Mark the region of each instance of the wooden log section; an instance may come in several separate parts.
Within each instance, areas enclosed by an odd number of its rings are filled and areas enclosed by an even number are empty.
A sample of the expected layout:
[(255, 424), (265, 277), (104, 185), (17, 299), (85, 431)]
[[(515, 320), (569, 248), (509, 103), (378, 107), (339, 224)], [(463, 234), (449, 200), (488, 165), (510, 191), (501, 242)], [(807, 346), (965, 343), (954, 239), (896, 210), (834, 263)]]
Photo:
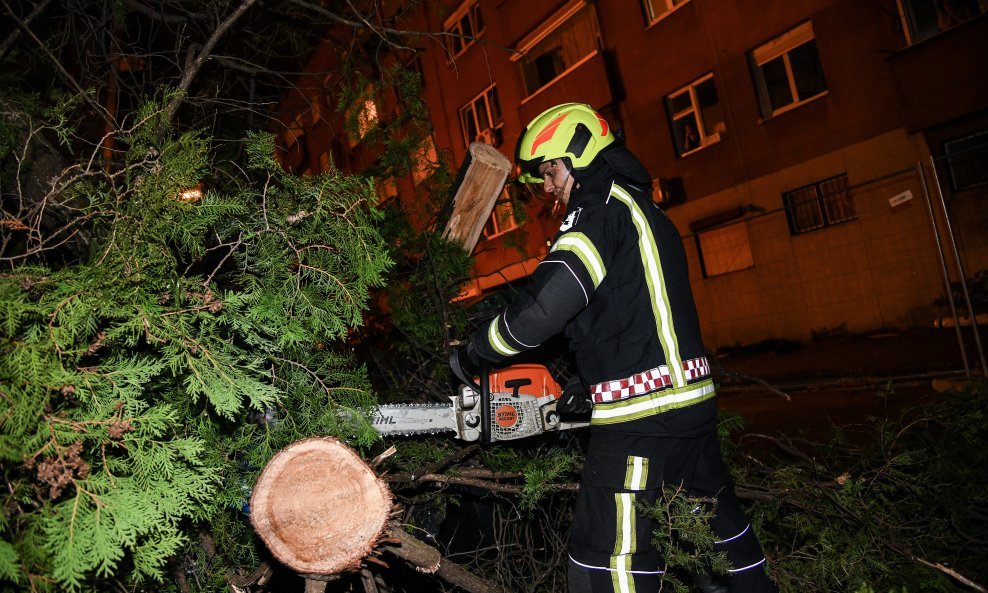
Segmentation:
[(251, 520), (255, 529), (278, 560), (301, 574), (330, 575), (360, 568), (363, 559), (371, 553), (385, 529), (392, 505), (391, 493), (370, 467), (348, 446), (329, 436), (300, 440), (274, 455), (259, 477), (251, 498)]
[(367, 563), (382, 563), (376, 557), (381, 551), (391, 553), (414, 565), (419, 572), (432, 574), (470, 593), (499, 593), (498, 588), (456, 564), (445, 560), (437, 549), (408, 534), (399, 523), (388, 523), (394, 507), (391, 492), (370, 466), (350, 447), (332, 437), (315, 437), (295, 442), (273, 456), (258, 478), (251, 499), (251, 520), (257, 532), (276, 558), (306, 579), (306, 593), (324, 593), (328, 582), (341, 573), (360, 569)]
[(470, 144), (467, 156), (461, 167), (453, 195), (453, 210), (449, 221), (444, 229), (443, 238), (461, 243), (468, 252), (473, 250), (498, 198), (502, 193), (507, 177), (511, 170), (511, 162), (495, 148), (488, 144), (475, 142)]

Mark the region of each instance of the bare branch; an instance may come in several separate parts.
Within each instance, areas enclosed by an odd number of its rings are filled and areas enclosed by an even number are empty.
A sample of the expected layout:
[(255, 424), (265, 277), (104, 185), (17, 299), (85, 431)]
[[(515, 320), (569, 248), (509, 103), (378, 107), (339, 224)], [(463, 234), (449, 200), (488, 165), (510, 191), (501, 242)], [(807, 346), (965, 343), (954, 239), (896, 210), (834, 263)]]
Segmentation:
[[(23, 28), (17, 28), (11, 32), (0, 46), (0, 62), (2, 62), (10, 48), (21, 34)], [(42, 13), (53, 0), (44, 0), (36, 5), (34, 10), (29, 15), (23, 19), (23, 27), (25, 27), (40, 14)]]
[(257, 0), (244, 0), (238, 8), (219, 24), (196, 56), (188, 62), (178, 86), (180, 94), (171, 100), (165, 111), (167, 121), (171, 121), (182, 102), (196, 76), (205, 62), (209, 59), (212, 50), (223, 36), (232, 26)]

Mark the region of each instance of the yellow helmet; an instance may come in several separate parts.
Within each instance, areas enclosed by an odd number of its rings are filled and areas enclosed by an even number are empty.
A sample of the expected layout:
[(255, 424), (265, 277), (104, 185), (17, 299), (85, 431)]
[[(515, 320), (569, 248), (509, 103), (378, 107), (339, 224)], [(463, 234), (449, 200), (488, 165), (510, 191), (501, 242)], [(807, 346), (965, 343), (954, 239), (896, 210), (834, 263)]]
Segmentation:
[(518, 180), (524, 183), (542, 183), (536, 169), (542, 162), (560, 158), (566, 159), (571, 169), (575, 171), (588, 167), (603, 149), (613, 143), (615, 139), (606, 120), (589, 105), (580, 103), (567, 103), (550, 108), (532, 120), (522, 133), (517, 144), (515, 158), (521, 170)]

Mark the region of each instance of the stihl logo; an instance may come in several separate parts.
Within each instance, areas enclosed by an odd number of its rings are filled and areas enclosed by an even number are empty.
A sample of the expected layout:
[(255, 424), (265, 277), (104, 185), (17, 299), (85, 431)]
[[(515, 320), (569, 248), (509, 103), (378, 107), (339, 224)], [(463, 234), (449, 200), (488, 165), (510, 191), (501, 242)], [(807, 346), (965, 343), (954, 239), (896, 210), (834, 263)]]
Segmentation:
[(498, 425), (503, 428), (510, 428), (517, 424), (518, 418), (518, 412), (513, 406), (505, 404), (497, 408), (495, 412), (495, 420)]
[(379, 413), (374, 416), (372, 424), (375, 425), (392, 425), (397, 424), (393, 415), (384, 415)]

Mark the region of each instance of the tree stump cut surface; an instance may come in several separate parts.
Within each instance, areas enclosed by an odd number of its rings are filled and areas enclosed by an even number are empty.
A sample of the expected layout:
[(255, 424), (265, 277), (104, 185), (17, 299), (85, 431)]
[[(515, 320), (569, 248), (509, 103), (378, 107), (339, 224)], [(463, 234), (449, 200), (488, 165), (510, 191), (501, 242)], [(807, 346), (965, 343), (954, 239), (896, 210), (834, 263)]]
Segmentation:
[(370, 554), (385, 528), (392, 506), (391, 492), (370, 467), (348, 446), (328, 436), (300, 440), (274, 455), (259, 477), (251, 499), (251, 520), (257, 532), (277, 559), (297, 572), (304, 574), (328, 575), (359, 568), (363, 558)]

